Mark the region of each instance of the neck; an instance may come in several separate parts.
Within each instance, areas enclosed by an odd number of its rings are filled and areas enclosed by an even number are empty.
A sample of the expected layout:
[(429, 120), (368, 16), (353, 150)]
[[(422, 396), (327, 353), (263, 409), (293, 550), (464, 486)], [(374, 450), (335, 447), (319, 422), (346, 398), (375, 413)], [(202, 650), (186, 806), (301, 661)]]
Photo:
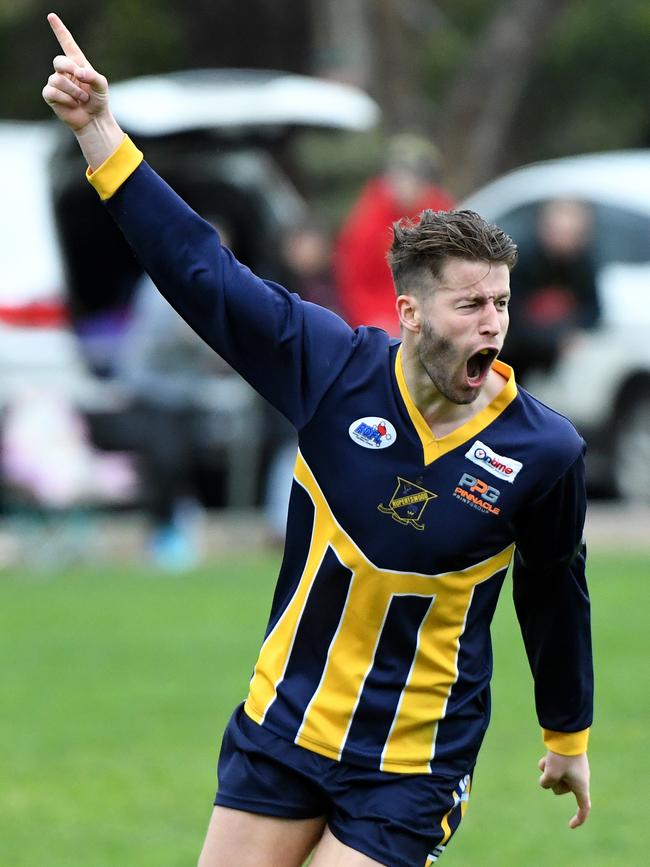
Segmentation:
[(475, 416), (491, 403), (507, 383), (503, 376), (491, 369), (484, 385), (473, 402), (465, 404), (458, 404), (445, 397), (435, 386), (418, 359), (414, 346), (407, 346), (407, 340), (401, 346), (401, 361), (405, 382), (412, 400), (435, 436), (439, 438), (452, 432)]

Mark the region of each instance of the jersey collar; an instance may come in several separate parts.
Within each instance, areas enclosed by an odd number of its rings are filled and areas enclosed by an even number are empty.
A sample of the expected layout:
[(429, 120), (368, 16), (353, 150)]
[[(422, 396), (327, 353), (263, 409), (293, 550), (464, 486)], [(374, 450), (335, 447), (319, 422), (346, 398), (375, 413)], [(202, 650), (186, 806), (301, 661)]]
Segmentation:
[(400, 393), (406, 409), (422, 443), (425, 465), (429, 464), (471, 439), (494, 421), (517, 396), (517, 389), (512, 368), (498, 359), (493, 362), (492, 368), (506, 378), (506, 384), (499, 394), (486, 407), (455, 430), (440, 438), (435, 437), (429, 426), (413, 401), (407, 387), (403, 371), (401, 345), (395, 358), (395, 373)]

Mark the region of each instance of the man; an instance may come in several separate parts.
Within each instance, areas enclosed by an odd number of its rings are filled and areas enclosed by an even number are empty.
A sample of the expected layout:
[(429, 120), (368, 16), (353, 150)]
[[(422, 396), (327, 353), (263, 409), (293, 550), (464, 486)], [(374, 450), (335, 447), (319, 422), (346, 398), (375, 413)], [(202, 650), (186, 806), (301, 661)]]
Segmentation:
[(48, 17), (66, 56), (57, 57), (43, 97), (75, 133), (89, 165), (89, 177), (154, 281), (195, 330), (293, 422), (300, 434), (284, 556), (267, 631), (245, 705), (235, 711), (225, 735), (219, 762), (219, 791), (199, 867), (299, 867), (313, 850), (312, 867), (411, 867), (435, 862), (457, 826), (468, 801), (473, 766), (488, 720), (491, 665), (489, 625), (506, 570), (514, 554), (515, 601), (535, 681), (536, 703), (548, 752), (540, 762), (542, 787), (574, 793), (579, 807), (570, 827), (583, 824), (590, 808), (586, 748), (591, 715), (591, 661), (588, 608), (581, 537), (585, 505), (582, 441), (569, 423), (517, 389), (511, 370), (496, 360), (507, 329), (508, 277), (517, 253), (509, 237), (470, 212), (424, 213), (419, 224), (396, 227), (391, 255), (402, 334), (401, 345), (376, 328), (353, 331), (335, 315), (255, 276), (218, 243), (218, 236), (153, 173), (110, 115), (106, 79), (92, 69), (58, 17)]
[(516, 370), (520, 382), (527, 383), (529, 373), (537, 371), (545, 372), (552, 369), (565, 347), (585, 330), (595, 327), (601, 314), (597, 287), (597, 267), (592, 248), (593, 234), (593, 213), (586, 203), (576, 200), (552, 199), (542, 207), (537, 217), (535, 235), (520, 249), (517, 268), (512, 281), (513, 301), (510, 311), (510, 326), (504, 355)]
[(215, 385), (220, 377), (236, 376), (178, 315), (159, 293), (146, 273), (136, 284), (124, 333), (113, 350), (115, 379), (129, 399), (136, 430), (134, 444), (138, 452), (149, 531), (148, 552), (153, 563), (166, 572), (184, 572), (200, 563), (202, 511), (194, 478), (198, 455), (204, 455), (211, 418), (219, 417), (228, 424), (228, 416)]

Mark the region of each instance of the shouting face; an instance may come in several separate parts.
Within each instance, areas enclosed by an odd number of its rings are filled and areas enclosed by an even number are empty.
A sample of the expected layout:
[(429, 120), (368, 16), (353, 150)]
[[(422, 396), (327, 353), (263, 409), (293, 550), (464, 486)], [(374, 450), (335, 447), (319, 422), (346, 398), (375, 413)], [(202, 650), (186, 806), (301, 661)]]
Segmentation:
[(449, 258), (433, 288), (417, 305), (419, 310), (419, 330), (415, 336), (416, 342), (415, 351), (422, 372), (441, 395), (454, 404), (469, 404), (476, 400), (486, 382), (492, 363), (502, 348), (508, 326), (509, 270), (505, 264), (494, 264)]

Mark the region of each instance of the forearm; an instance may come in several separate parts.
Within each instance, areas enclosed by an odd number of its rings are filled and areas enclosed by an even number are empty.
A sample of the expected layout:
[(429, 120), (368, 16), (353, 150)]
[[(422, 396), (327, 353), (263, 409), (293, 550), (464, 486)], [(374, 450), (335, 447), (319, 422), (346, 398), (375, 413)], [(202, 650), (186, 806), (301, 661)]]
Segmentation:
[(145, 164), (141, 164), (142, 155), (130, 140), (123, 140), (116, 153), (95, 172), (89, 175), (89, 179), (125, 236), (136, 256), (170, 303), (203, 339), (233, 364), (227, 345), (233, 340), (233, 332), (227, 325), (234, 314), (243, 334), (260, 322), (259, 311), (268, 292), (259, 279), (241, 265), (226, 251), (221, 249), (217, 233)]
[(166, 298), (198, 335), (299, 428), (305, 422), (354, 348), (355, 334), (331, 311), (301, 301), (281, 287), (259, 279), (220, 244), (217, 232), (185, 203), (147, 164), (128, 137), (108, 161), (89, 177), (141, 263)]
[(542, 575), (516, 564), (514, 587), (515, 604), (535, 685), (535, 699), (539, 721), (545, 732), (545, 742), (548, 748), (566, 755), (582, 752), (586, 749), (586, 737), (576, 739), (563, 737), (562, 733), (577, 733), (588, 729), (592, 722), (593, 679), (590, 626), (590, 608), (584, 576), (584, 557), (580, 553), (572, 564), (558, 565), (551, 574)]
[(584, 465), (581, 455), (558, 480), (550, 490), (523, 513), (517, 529), (517, 546), (513, 575), (514, 600), (535, 685), (536, 706), (540, 723), (545, 730), (545, 741), (548, 748), (565, 755), (577, 754), (586, 750), (586, 736), (575, 738), (569, 735), (587, 730), (592, 721), (593, 679), (590, 624), (590, 605), (585, 574), (585, 548), (580, 542), (584, 523), (585, 500), (584, 491)]

